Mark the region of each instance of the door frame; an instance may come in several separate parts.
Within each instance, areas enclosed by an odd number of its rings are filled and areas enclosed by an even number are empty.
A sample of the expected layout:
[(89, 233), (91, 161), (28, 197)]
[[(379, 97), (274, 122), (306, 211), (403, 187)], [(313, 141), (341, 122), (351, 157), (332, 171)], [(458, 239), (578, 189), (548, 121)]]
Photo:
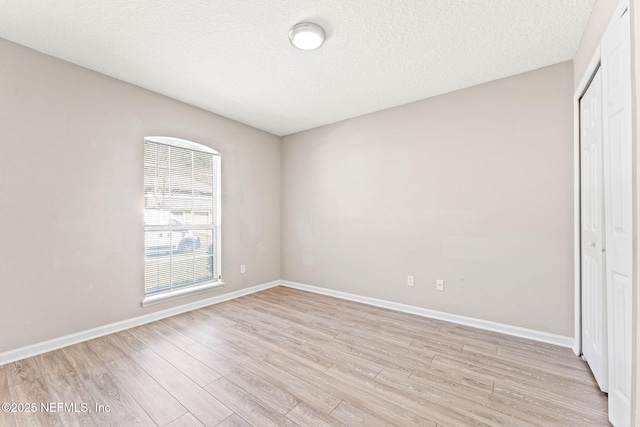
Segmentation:
[[(576, 355), (580, 355), (582, 351), (581, 272), (581, 181), (580, 125), (580, 117), (579, 104), (580, 100), (588, 88), (590, 83), (601, 64), (601, 51), (599, 43), (574, 93), (573, 99), (574, 141), (574, 162), (573, 166), (574, 176), (574, 294), (574, 341), (572, 349)], [(620, 0), (609, 23), (605, 32), (610, 29), (629, 7), (629, 0)], [(634, 252), (638, 249), (634, 245)]]

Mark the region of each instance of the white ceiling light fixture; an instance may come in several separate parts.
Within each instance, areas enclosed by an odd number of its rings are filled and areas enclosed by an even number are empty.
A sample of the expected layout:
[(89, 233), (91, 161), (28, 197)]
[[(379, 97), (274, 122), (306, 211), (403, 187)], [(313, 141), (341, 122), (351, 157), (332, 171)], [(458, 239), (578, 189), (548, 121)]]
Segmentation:
[(316, 24), (306, 22), (302, 22), (293, 26), (289, 33), (289, 38), (292, 45), (298, 49), (310, 51), (311, 50), (315, 50), (322, 46), (326, 38), (326, 34), (322, 27)]

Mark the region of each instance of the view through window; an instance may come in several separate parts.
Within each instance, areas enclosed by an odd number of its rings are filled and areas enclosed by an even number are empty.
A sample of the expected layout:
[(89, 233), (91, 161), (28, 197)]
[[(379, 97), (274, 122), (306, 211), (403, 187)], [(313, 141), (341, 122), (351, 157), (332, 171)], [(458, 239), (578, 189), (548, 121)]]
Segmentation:
[(220, 178), (220, 154), (205, 146), (188, 141), (164, 137), (147, 137), (144, 143), (144, 188), (145, 296), (220, 281), (220, 236), (219, 230), (220, 198), (219, 190)]

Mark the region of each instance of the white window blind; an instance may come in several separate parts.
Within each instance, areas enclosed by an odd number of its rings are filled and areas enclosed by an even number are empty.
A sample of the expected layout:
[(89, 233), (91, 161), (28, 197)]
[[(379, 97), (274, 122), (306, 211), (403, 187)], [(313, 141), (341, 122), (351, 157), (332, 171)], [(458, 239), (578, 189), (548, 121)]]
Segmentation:
[(164, 137), (146, 137), (144, 144), (144, 196), (145, 202), (144, 219), (145, 265), (144, 287), (146, 296), (196, 288), (201, 288), (203, 284), (220, 282), (220, 154), (208, 147), (188, 141)]

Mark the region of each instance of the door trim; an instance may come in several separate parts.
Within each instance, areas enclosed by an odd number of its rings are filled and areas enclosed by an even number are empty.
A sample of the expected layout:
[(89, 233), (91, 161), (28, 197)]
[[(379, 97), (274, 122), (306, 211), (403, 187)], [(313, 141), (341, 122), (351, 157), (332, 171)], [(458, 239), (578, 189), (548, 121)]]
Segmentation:
[[(574, 141), (574, 162), (573, 166), (574, 178), (574, 342), (572, 348), (574, 354), (579, 355), (582, 353), (582, 348), (581, 277), (581, 205), (580, 194), (581, 190), (580, 176), (581, 172), (580, 167), (580, 119), (579, 102), (586, 91), (595, 74), (600, 66), (601, 58), (601, 51), (599, 43), (574, 93), (573, 99)], [(629, 8), (629, 0), (620, 0), (607, 26), (606, 33)]]

